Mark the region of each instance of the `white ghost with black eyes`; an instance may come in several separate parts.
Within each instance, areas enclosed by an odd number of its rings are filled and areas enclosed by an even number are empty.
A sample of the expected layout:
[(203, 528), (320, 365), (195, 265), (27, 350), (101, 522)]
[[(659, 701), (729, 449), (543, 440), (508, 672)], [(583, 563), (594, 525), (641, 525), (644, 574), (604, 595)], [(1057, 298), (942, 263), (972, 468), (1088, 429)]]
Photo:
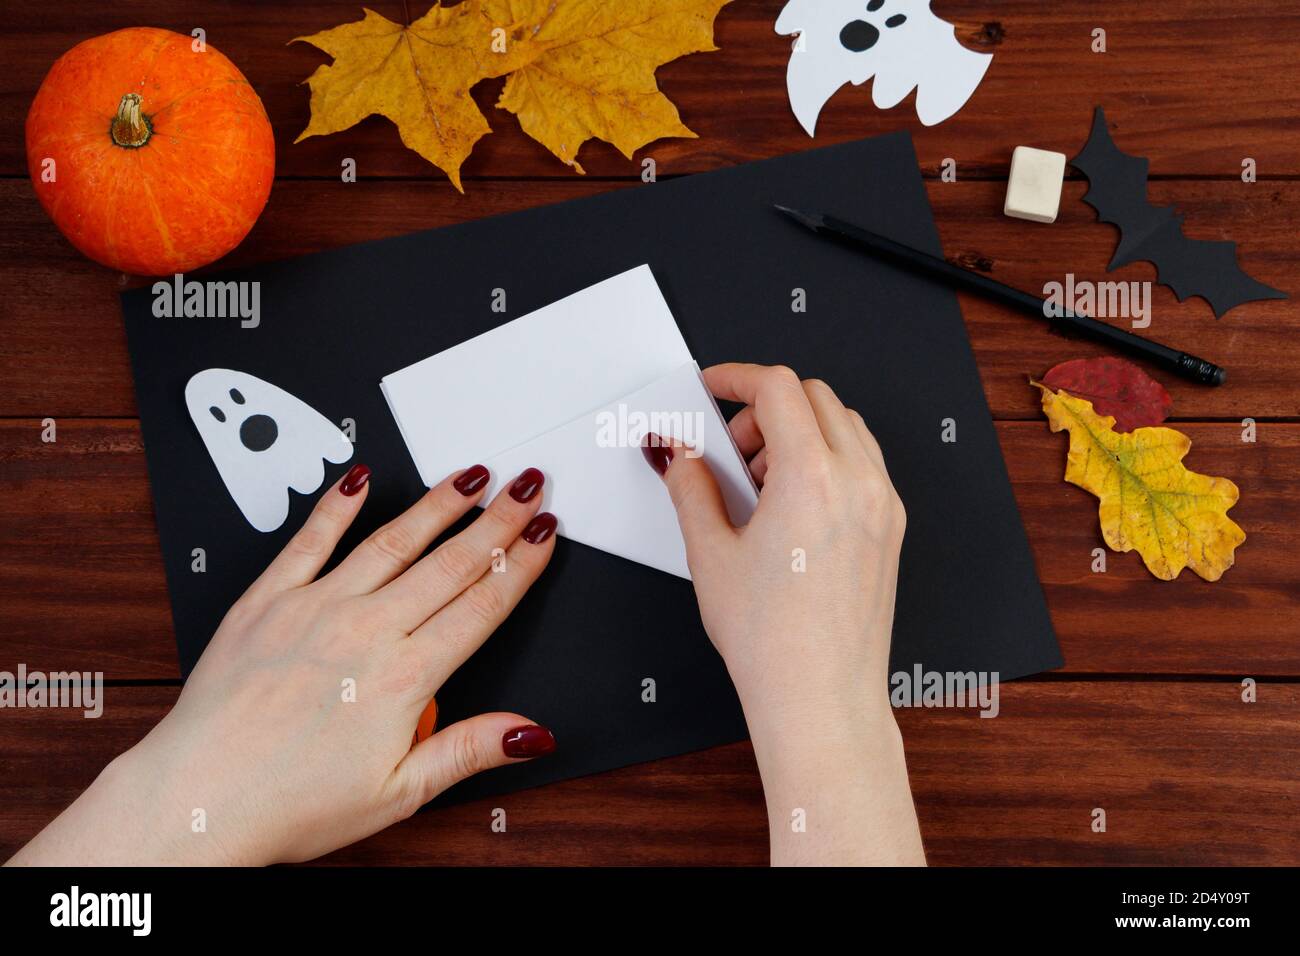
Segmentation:
[(929, 0), (789, 0), (776, 21), (776, 33), (784, 35), (798, 34), (787, 69), (787, 87), (792, 109), (801, 124), (812, 137), (822, 106), (846, 83), (860, 85), (873, 77), (872, 100), (879, 109), (891, 109), (917, 89), (916, 108), (919, 119), (926, 126), (936, 125), (956, 113), (976, 90), (993, 56), (968, 50), (956, 40), (954, 27), (931, 12)]
[(214, 368), (196, 373), (186, 385), (185, 400), (190, 415), (228, 491), (247, 520), (257, 531), (270, 532), (280, 528), (289, 514), (289, 489), (305, 495), (314, 492), (324, 483), (324, 460), (337, 464), (350, 460), (354, 446), (340, 429), (313, 408), (282, 389), (244, 372)]

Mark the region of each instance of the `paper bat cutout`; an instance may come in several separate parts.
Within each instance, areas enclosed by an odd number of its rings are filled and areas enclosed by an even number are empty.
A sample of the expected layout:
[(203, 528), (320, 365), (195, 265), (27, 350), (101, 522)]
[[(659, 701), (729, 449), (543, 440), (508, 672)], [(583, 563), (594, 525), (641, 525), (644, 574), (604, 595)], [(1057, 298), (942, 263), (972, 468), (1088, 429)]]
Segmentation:
[(968, 50), (956, 40), (954, 26), (931, 13), (929, 0), (789, 0), (778, 17), (774, 30), (781, 35), (799, 34), (787, 68), (787, 88), (792, 109), (804, 129), (813, 137), (820, 110), (833, 94), (845, 84), (861, 85), (874, 76), (871, 99), (878, 108), (889, 110), (917, 89), (916, 107), (919, 120), (926, 126), (936, 125), (958, 112), (981, 82), (993, 56)]
[(354, 446), (340, 429), (314, 409), (286, 391), (246, 373), (214, 367), (195, 374), (186, 385), (185, 400), (190, 415), (226, 487), (245, 518), (257, 531), (270, 532), (280, 528), (289, 514), (289, 489), (305, 495), (316, 491), (325, 480), (322, 459), (338, 464), (351, 458)]
[(1119, 226), (1121, 237), (1108, 271), (1141, 259), (1155, 264), (1158, 282), (1172, 288), (1181, 302), (1192, 296), (1201, 296), (1210, 304), (1218, 318), (1242, 302), (1263, 299), (1287, 299), (1287, 294), (1255, 280), (1239, 268), (1235, 242), (1192, 240), (1182, 233), (1183, 215), (1176, 213), (1173, 206), (1153, 206), (1147, 199), (1148, 159), (1122, 153), (1111, 139), (1102, 108), (1097, 106), (1090, 138), (1072, 164), (1088, 178), (1089, 189), (1083, 200), (1096, 209), (1099, 220)]

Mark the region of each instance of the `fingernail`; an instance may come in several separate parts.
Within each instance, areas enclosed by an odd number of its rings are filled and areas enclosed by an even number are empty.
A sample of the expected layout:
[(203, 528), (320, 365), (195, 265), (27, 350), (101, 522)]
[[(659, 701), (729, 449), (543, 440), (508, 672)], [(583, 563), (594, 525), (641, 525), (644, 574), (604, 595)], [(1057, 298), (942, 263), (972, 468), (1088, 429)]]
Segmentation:
[(465, 471), (453, 481), (453, 488), (462, 495), (468, 497), (475, 495), (486, 485), (490, 477), (489, 469), (480, 464), (476, 464)]
[(526, 725), (509, 730), (503, 737), (502, 746), (505, 756), (513, 758), (531, 758), (551, 754), (556, 748), (556, 741), (551, 731), (544, 727), (536, 725)]
[(341, 482), (339, 487), (340, 493), (346, 496), (353, 496), (360, 492), (367, 484), (371, 475), (371, 470), (368, 466), (358, 463), (351, 468)]
[(643, 438), (641, 447), (647, 463), (661, 476), (665, 474), (674, 457), (674, 449), (667, 441), (655, 433), (649, 432)]
[(523, 540), (535, 545), (543, 543), (555, 532), (557, 525), (557, 519), (555, 515), (549, 512), (542, 512), (535, 516), (522, 533)]
[(544, 475), (537, 468), (528, 468), (519, 475), (509, 489), (510, 496), (515, 500), (521, 503), (525, 503), (531, 500), (540, 490), (544, 483)]

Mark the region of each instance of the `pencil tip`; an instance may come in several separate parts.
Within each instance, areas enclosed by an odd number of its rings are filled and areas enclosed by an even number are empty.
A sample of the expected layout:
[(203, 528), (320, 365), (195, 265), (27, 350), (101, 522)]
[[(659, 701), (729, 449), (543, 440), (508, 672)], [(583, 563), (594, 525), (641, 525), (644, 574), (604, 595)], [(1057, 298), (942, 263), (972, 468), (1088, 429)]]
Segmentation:
[(820, 218), (779, 204), (773, 204), (773, 208), (810, 229), (815, 231), (820, 227), (821, 223)]

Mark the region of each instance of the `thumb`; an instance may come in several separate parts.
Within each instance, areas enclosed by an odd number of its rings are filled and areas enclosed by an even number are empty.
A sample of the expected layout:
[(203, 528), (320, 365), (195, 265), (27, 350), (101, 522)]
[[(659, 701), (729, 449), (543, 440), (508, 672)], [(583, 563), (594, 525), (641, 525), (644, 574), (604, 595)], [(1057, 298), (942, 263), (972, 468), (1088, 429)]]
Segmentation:
[(647, 462), (663, 478), (678, 516), (688, 555), (699, 554), (709, 540), (717, 538), (722, 532), (734, 532), (718, 482), (703, 457), (678, 441), (649, 432), (642, 440), (642, 450)]
[(521, 716), (509, 713), (491, 713), (476, 716), (450, 725), (417, 744), (403, 759), (397, 769), (400, 792), (413, 796), (417, 807), (426, 803), (453, 785), (482, 771), (549, 754), (555, 750), (556, 742), (551, 732)]

